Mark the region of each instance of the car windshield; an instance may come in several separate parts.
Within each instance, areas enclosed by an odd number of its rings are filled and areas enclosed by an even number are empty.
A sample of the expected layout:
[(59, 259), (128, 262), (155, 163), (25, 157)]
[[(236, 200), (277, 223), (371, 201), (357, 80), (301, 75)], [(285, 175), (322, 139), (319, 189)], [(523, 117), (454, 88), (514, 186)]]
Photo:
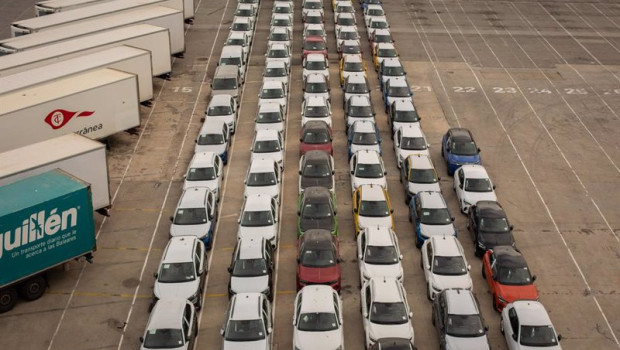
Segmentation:
[(305, 68), (308, 70), (325, 70), (327, 67), (325, 61), (307, 61), (306, 64)]
[(257, 115), (256, 123), (277, 123), (282, 122), (282, 117), (281, 113), (277, 112), (262, 112)]
[(502, 233), (510, 231), (510, 227), (508, 222), (506, 218), (501, 217), (501, 218), (480, 218), (479, 230), (485, 232), (493, 232)]
[(364, 94), (369, 92), (368, 85), (365, 83), (347, 83), (345, 89), (345, 93), (360, 94)]
[(400, 144), (400, 148), (404, 150), (426, 150), (427, 148), (427, 144), (425, 139), (421, 137), (403, 137)]
[(249, 31), (250, 29), (250, 25), (247, 23), (233, 23), (231, 30), (234, 31)]
[(208, 108), (207, 112), (207, 116), (225, 116), (233, 114), (232, 110), (230, 106), (212, 106)]
[(289, 41), (290, 39), (289, 35), (286, 33), (272, 33), (270, 36), (269, 40), (272, 41)]
[(304, 134), (303, 138), (303, 142), (307, 144), (321, 144), (328, 143), (330, 140), (329, 132), (325, 131), (306, 131)]
[(338, 321), (336, 315), (333, 313), (317, 312), (312, 313), (302, 313), (299, 317), (297, 328), (301, 331), (312, 332), (324, 332), (338, 329)]
[(161, 268), (158, 274), (157, 281), (163, 283), (173, 283), (186, 282), (195, 280), (195, 266), (193, 262), (186, 262), (182, 263), (166, 263), (162, 264)]
[(354, 8), (351, 6), (338, 6), (336, 9), (336, 13), (354, 13)]
[(367, 15), (370, 16), (384, 16), (385, 14), (383, 10), (381, 9), (370, 9), (367, 11)]
[(493, 191), (493, 189), (489, 179), (485, 178), (469, 178), (465, 180), (465, 183), (464, 187), (465, 191), (474, 192), (489, 192)]
[(231, 65), (240, 66), (242, 62), (240, 57), (221, 57), (219, 63), (221, 65)]
[(384, 75), (389, 76), (401, 76), (405, 75), (405, 71), (403, 67), (401, 66), (386, 66), (388, 67), (384, 67), (383, 72)]
[(338, 25), (347, 26), (354, 26), (355, 24), (355, 22), (353, 18), (349, 17), (338, 17), (337, 22)]
[(370, 164), (358, 163), (355, 169), (355, 173), (354, 173), (356, 177), (365, 178), (380, 178), (384, 176), (384, 172), (383, 167), (379, 164)]
[(266, 140), (262, 141), (256, 141), (253, 148), (253, 152), (256, 153), (266, 153), (277, 152), (281, 150), (280, 144), (278, 140)]
[(503, 267), (499, 268), (497, 275), (497, 280), (500, 284), (507, 285), (528, 285), (532, 283), (532, 279), (528, 267), (524, 266), (525, 267)]
[(340, 31), (338, 37), (338, 39), (345, 40), (355, 40), (359, 39), (358, 33), (355, 31)]
[(322, 7), (322, 3), (318, 1), (306, 1), (304, 4), (304, 9), (321, 9)]
[(381, 57), (397, 57), (397, 53), (396, 53), (395, 49), (390, 48), (388, 49), (381, 49), (377, 50), (378, 56)]
[(322, 16), (318, 15), (308, 15), (310, 16), (306, 16), (306, 18), (305, 22), (308, 24), (319, 24), (323, 23), (323, 19)]
[(176, 225), (200, 225), (208, 223), (206, 208), (184, 208), (182, 209), (177, 209), (173, 222)]
[(273, 50), (269, 50), (268, 58), (288, 58), (289, 56), (288, 51), (283, 49), (271, 49)]
[(378, 141), (376, 133), (372, 132), (368, 133), (363, 133), (357, 132), (352, 135), (352, 143), (358, 145), (377, 145)]
[(227, 328), (225, 334), (225, 341), (241, 342), (254, 341), (265, 339), (265, 331), (263, 323), (260, 319), (255, 320), (229, 320)]
[(389, 303), (385, 302), (374, 302), (372, 305), (370, 315), (370, 320), (372, 323), (381, 324), (391, 325), (396, 324), (403, 324), (408, 322), (408, 317), (404, 303), (400, 302)]
[(258, 173), (250, 173), (246, 182), (246, 186), (271, 186), (277, 184), (275, 172), (260, 172)]
[(150, 349), (156, 349), (177, 348), (183, 345), (184, 341), (183, 334), (181, 329), (149, 329), (146, 333), (144, 340), (143, 347)]
[(306, 164), (302, 172), (303, 176), (310, 177), (326, 177), (331, 176), (331, 170), (332, 172), (330, 165), (326, 163), (316, 163), (314, 164)]
[(263, 99), (274, 99), (283, 98), (284, 96), (284, 91), (280, 88), (269, 88), (267, 89), (262, 89), (260, 98)]
[(425, 184), (438, 182), (437, 173), (432, 169), (411, 169), (409, 176), (409, 181), (415, 183), (421, 183)]
[(386, 201), (366, 201), (362, 200), (360, 206), (359, 214), (362, 216), (371, 217), (387, 217), (390, 215), (390, 211), (388, 205)]
[(342, 53), (345, 54), (359, 54), (361, 51), (360, 47), (357, 45), (345, 45), (342, 50)]
[(216, 172), (214, 167), (204, 167), (200, 168), (190, 168), (187, 174), (186, 180), (191, 181), (205, 181), (212, 180), (216, 179)]
[(444, 225), (452, 223), (452, 219), (449, 213), (447, 208), (437, 208), (433, 209), (423, 208), (421, 211), (421, 223), (428, 225)]
[(266, 68), (265, 71), (265, 77), (283, 77), (287, 76), (287, 72), (286, 68), (282, 67), (278, 68)]
[(320, 203), (305, 203), (302, 209), (301, 214), (301, 218), (312, 219), (324, 219), (333, 217), (332, 208), (329, 202), (324, 202)]
[(290, 24), (290, 23), (289, 19), (274, 19), (272, 22), (272, 26), (289, 26)]
[(240, 0), (237, 2), (241, 3), (250, 4), (254, 4), (259, 2), (256, 0)]
[(245, 43), (243, 39), (237, 38), (229, 38), (228, 40), (227, 38), (226, 45), (229, 46), (244, 46)]
[[(375, 35), (373, 41), (376, 43), (388, 43), (392, 42), (392, 40), (391, 35)], [(398, 74), (401, 75), (403, 74)]]
[(300, 255), (300, 262), (302, 266), (309, 267), (330, 267), (335, 265), (337, 261), (335, 251), (332, 249), (305, 249)]
[(244, 17), (252, 17), (253, 15), (253, 11), (250, 9), (237, 9), (235, 13), (235, 16)]
[(394, 110), (392, 115), (393, 119), (393, 121), (398, 122), (417, 122), (420, 120), (416, 110)]
[(247, 211), (243, 212), (242, 217), (240, 222), (241, 226), (252, 227), (269, 226), (273, 225), (274, 220), (270, 210), (264, 211)]
[(329, 108), (326, 106), (309, 106), (305, 108), (304, 115), (306, 117), (328, 117), (329, 115)]
[(353, 72), (362, 72), (364, 71), (362, 62), (345, 62), (344, 67), (344, 71)]
[(349, 105), (348, 108), (347, 116), (354, 117), (373, 117), (373, 110), (371, 106), (361, 106)]
[(312, 93), (323, 93), (328, 92), (328, 85), (324, 82), (319, 82), (317, 83), (307, 83), (306, 85), (305, 92)]
[(235, 78), (219, 78), (213, 80), (213, 85), (212, 89), (215, 90), (232, 90), (237, 88), (237, 79)]
[(409, 87), (405, 86), (399, 86), (395, 87), (390, 87), (388, 92), (388, 96), (393, 97), (408, 97), (410, 96), (410, 92)]
[(478, 153), (477, 147), (473, 141), (469, 141), (467, 142), (453, 142), (450, 150), (452, 154), (459, 155), (463, 155), (468, 156), (477, 155)]
[(219, 134), (202, 134), (198, 136), (197, 144), (200, 145), (220, 145), (225, 143), (225, 140), (223, 135)]
[(320, 29), (308, 29), (306, 32), (306, 36), (324, 36), (324, 31)]
[(521, 328), (521, 336), (520, 343), (525, 346), (542, 347), (557, 346), (558, 342), (555, 333), (552, 326), (548, 325), (542, 326), (530, 326), (523, 325)]
[(479, 315), (464, 315), (448, 314), (446, 322), (446, 334), (457, 337), (476, 337), (483, 336), (485, 333), (484, 327), (481, 319)]
[(287, 6), (279, 6), (274, 9), (274, 13), (280, 13), (287, 14), (292, 13), (292, 8)]
[(435, 256), (433, 263), (433, 273), (439, 275), (463, 275), (467, 274), (467, 268), (464, 261), (463, 257), (459, 256)]
[(365, 262), (369, 264), (382, 265), (388, 265), (397, 264), (399, 261), (399, 257), (396, 248), (393, 246), (373, 246), (369, 245), (366, 248), (364, 259)]
[(268, 271), (265, 259), (260, 258), (255, 259), (240, 259), (235, 261), (233, 269), (231, 274), (235, 277), (255, 277), (267, 275)]

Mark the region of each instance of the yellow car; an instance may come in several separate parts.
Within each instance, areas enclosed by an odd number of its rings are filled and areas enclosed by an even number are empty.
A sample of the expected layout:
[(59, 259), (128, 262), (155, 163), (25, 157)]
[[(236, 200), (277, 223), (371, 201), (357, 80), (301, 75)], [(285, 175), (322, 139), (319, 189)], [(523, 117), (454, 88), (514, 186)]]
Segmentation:
[(373, 60), (376, 72), (378, 70), (380, 65), (384, 58), (395, 58), (399, 56), (394, 44), (392, 43), (379, 43), (374, 47), (373, 52)]
[(393, 229), (394, 225), (392, 214), (393, 210), (387, 192), (384, 188), (378, 185), (362, 185), (354, 191), (352, 200), (353, 204), (353, 214), (356, 237), (365, 227), (380, 226), (385, 226)]
[(363, 73), (364, 76), (367, 77), (367, 68), (365, 63), (361, 55), (345, 55), (340, 61), (340, 83), (342, 87), (346, 78), (351, 75)]

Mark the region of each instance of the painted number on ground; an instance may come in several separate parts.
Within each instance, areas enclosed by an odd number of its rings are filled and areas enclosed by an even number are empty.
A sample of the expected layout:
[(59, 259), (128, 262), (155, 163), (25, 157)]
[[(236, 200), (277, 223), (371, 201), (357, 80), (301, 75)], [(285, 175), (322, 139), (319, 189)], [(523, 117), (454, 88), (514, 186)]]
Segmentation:
[(173, 87), (173, 92), (177, 93), (178, 92), (187, 93), (191, 93), (193, 91), (192, 87)]
[(603, 89), (603, 94), (605, 95), (620, 94), (620, 89)]
[(508, 93), (510, 94), (517, 93), (517, 89), (516, 89), (512, 87), (493, 87), (493, 92), (496, 93), (503, 94)]
[(552, 92), (548, 89), (542, 88), (544, 89), (536, 88), (528, 88), (528, 92), (532, 94), (551, 94)]
[(460, 86), (454, 86), (456, 87), (451, 87), (453, 88), (453, 92), (458, 93), (476, 93), (477, 91), (475, 87), (467, 86), (462, 87)]
[(412, 85), (412, 91), (415, 92), (419, 92), (423, 91), (424, 92), (428, 92), (432, 91), (432, 88), (429, 86), (418, 86), (414, 85), (413, 87)]
[(575, 94), (584, 95), (589, 93), (585, 90), (587, 89), (577, 88), (565, 88), (564, 91), (567, 94)]

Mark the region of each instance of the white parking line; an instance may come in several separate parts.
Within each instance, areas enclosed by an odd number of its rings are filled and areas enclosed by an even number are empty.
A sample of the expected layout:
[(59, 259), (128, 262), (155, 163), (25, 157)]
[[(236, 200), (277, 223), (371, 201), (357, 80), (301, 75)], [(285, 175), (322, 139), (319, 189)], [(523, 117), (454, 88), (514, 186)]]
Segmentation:
[[(584, 283), (589, 292), (591, 288), (580, 266), (576, 260), (572, 251), (561, 232), (542, 195), (538, 188), (514, 143), (503, 123), (498, 113), (485, 90), (482, 88), (482, 84), (472, 68), (468, 65), (471, 72), (485, 97), (497, 120), (509, 141), (521, 164), (544, 207), (556, 231), (568, 252)], [(498, 59), (493, 50), (489, 47), (491, 51), (504, 70), (511, 78), (524, 98), (527, 104), (539, 121), (544, 129), (557, 147), (557, 145), (535, 110), (525, 96), (523, 92), (503, 65), (503, 63)], [(616, 343), (620, 348), (620, 343), (599, 303), (597, 298), (594, 294), (590, 294), (612, 335)], [(448, 31), (448, 34), (455, 45), (460, 54), (464, 58), (452, 35)], [(438, 15), (438, 17), (447, 32), (448, 28)], [(474, 27), (485, 43), (487, 42), (474, 25)], [(429, 2), (435, 12), (437, 9), (431, 0)], [(462, 35), (463, 35), (460, 26), (456, 25)], [(561, 151), (558, 146), (558, 151), (563, 155)], [(466, 13), (460, 4), (462, 10)]]

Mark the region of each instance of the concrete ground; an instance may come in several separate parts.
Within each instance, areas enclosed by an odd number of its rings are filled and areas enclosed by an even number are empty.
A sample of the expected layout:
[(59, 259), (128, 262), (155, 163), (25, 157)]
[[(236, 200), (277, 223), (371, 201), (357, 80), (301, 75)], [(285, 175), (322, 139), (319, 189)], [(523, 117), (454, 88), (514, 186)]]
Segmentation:
[[(442, 177), (442, 190), (453, 214), (471, 267), (474, 289), (486, 320), (493, 349), (507, 349), (499, 330), (499, 316), (492, 308), (488, 289), (480, 275), (481, 260), (473, 256), (473, 247), (440, 155), (440, 137), (450, 127), (461, 126), (471, 129), (481, 149), (483, 161), (497, 187), (498, 196), (515, 227), (515, 238), (537, 280), (542, 300), (562, 338), (563, 349), (620, 349), (620, 242), (617, 231), (620, 227), (620, 140), (620, 4), (613, 1), (483, 1), (389, 0), (384, 5), (400, 57), (405, 65), (434, 161)], [(175, 59), (171, 81), (155, 80), (156, 100), (151, 108), (142, 107), (142, 133), (138, 136), (120, 134), (110, 138), (109, 166), (114, 209), (110, 218), (97, 217), (98, 250), (93, 264), (75, 263), (51, 274), (49, 292), (37, 302), (20, 302), (13, 311), (0, 315), (0, 346), (4, 349), (137, 349), (146, 323), (155, 271), (168, 237), (169, 219), (181, 193), (182, 177), (193, 152), (193, 146), (209, 94), (209, 84), (236, 5), (236, 0), (197, 0), (196, 20), (187, 30), (187, 51), (184, 59)], [(215, 244), (209, 255), (210, 266), (196, 349), (214, 349), (222, 346), (219, 332), (227, 304), (228, 265), (236, 237), (236, 219), (241, 206), (258, 93), (262, 78), (272, 0), (262, 0), (242, 102), (241, 117), (226, 172)], [(286, 144), (286, 153), (274, 313), (273, 349), (292, 349), (292, 307), (295, 294), (295, 268), (297, 175), (301, 98), (301, 3), (296, 1), (295, 38)], [(346, 145), (331, 4), (324, 0), (329, 44), (339, 225), (342, 254), (345, 344), (348, 349), (363, 349), (364, 336), (359, 309), (359, 281), (353, 231)], [(415, 342), (419, 349), (438, 349), (437, 337), (430, 320), (431, 310), (425, 294), (425, 282), (407, 213), (376, 75), (372, 68), (365, 29), (360, 24), (359, 29), (383, 143), (383, 158), (387, 167), (389, 192), (395, 211), (396, 230), (404, 256), (405, 286), (414, 315)], [(33, 16), (32, 1), (4, 0), (0, 6), (0, 37), (8, 37), (8, 22)], [(361, 24), (361, 9), (354, 1)]]

